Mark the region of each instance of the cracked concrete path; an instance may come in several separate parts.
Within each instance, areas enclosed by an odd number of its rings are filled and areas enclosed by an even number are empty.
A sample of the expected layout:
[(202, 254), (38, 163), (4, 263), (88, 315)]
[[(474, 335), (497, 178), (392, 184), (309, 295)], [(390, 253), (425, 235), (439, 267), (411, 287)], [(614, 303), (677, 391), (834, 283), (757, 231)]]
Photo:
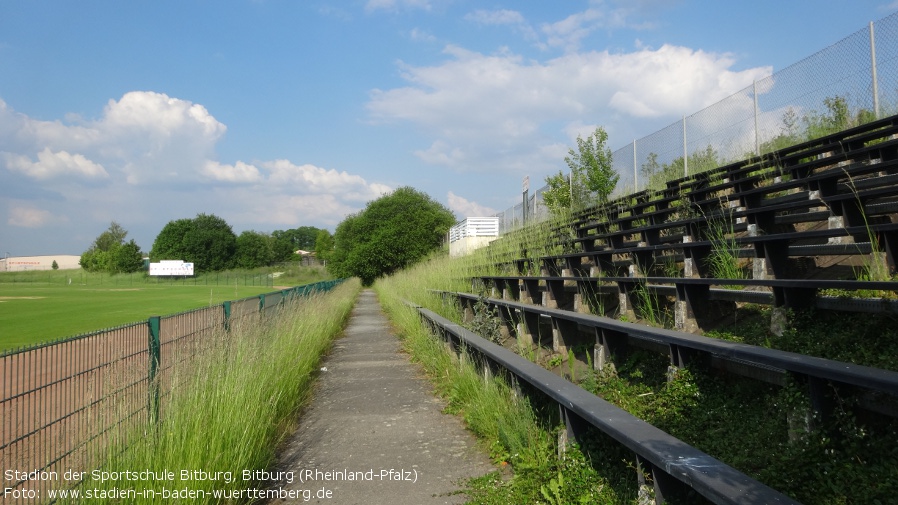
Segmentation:
[(281, 471), (293, 471), (293, 483), (280, 478), (283, 489), (309, 492), (291, 499), (274, 499), (271, 503), (384, 504), (464, 504), (466, 497), (458, 493), (465, 478), (486, 474), (494, 469), (459, 418), (441, 413), (445, 403), (433, 395), (430, 383), (423, 377), (419, 366), (410, 362), (400, 350), (399, 340), (393, 334), (373, 291), (364, 289), (357, 300), (344, 336), (336, 341), (329, 356), (323, 361), (314, 396), (300, 418), (298, 428), (281, 457), (278, 467)]

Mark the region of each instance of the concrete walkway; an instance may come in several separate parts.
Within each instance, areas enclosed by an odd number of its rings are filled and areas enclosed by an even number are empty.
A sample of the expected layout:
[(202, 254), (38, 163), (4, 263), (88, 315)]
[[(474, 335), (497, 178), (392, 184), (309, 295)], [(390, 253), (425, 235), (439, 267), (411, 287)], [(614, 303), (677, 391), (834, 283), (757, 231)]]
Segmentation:
[(400, 343), (394, 335), (373, 291), (364, 289), (356, 303), (344, 337), (336, 341), (332, 352), (325, 360), (313, 398), (299, 420), (299, 426), (281, 459), (279, 469), (294, 472), (280, 476), (280, 488), (307, 491), (306, 496), (272, 500), (272, 503), (384, 504), (396, 505), (465, 503), (465, 496), (458, 494), (463, 479), (491, 472), (493, 468), (485, 454), (475, 446), (475, 437), (465, 429), (460, 419), (441, 413), (445, 403), (433, 396), (431, 385), (422, 375), (421, 369), (400, 352)]

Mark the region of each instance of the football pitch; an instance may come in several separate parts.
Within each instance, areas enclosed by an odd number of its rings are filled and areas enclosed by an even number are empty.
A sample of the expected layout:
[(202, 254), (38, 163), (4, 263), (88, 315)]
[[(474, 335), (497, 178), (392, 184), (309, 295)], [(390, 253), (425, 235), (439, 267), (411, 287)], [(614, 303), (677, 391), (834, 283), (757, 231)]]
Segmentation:
[(150, 316), (163, 316), (275, 291), (278, 289), (268, 286), (136, 284), (132, 286), (67, 284), (63, 283), (28, 282), (6, 283), (0, 275), (0, 352), (136, 322), (146, 321)]

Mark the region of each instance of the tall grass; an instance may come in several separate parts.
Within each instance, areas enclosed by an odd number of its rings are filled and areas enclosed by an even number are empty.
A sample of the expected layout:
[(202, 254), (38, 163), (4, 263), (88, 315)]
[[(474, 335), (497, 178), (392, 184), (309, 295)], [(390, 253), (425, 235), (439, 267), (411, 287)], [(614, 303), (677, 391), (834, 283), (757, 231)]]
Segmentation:
[[(191, 365), (176, 369), (171, 378), (179, 387), (161, 401), (160, 419), (141, 433), (130, 433), (123, 446), (111, 447), (101, 469), (111, 472), (147, 470), (176, 472), (175, 481), (150, 481), (130, 482), (124, 487), (153, 489), (159, 492), (155, 498), (127, 499), (129, 503), (169, 503), (161, 497), (162, 488), (201, 490), (239, 490), (263, 487), (264, 483), (243, 480), (243, 471), (271, 469), (279, 445), (289, 433), (298, 410), (308, 398), (320, 358), (343, 328), (360, 287), (357, 279), (343, 283), (328, 293), (301, 298), (284, 307), (277, 316), (260, 324), (237, 325), (209, 352), (191, 361)], [(122, 488), (122, 481), (84, 482), (83, 490)], [(210, 478), (186, 482), (180, 480), (182, 471), (204, 471)], [(195, 503), (217, 503), (211, 495), (191, 501)], [(120, 503), (111, 498), (107, 503)]]
[[(711, 277), (722, 279), (747, 279), (747, 274), (741, 265), (736, 252), (739, 247), (736, 237), (734, 219), (730, 210), (726, 210), (721, 215), (715, 216), (705, 215), (707, 230), (707, 237), (712, 245), (712, 249), (706, 260)], [(743, 286), (731, 285), (724, 285), (728, 289), (742, 289)]]
[[(502, 468), (510, 464), (515, 476), (510, 478), (498, 472), (470, 481), (468, 492), (472, 504), (543, 503), (548, 495), (562, 503), (631, 503), (635, 495), (635, 481), (630, 474), (610, 473), (603, 477), (595, 470), (595, 462), (591, 463), (575, 448), (569, 449), (562, 458), (558, 456), (557, 435), (558, 418), (556, 406), (537, 406), (518, 394), (503, 376), (485, 377), (475, 363), (463, 353), (458, 357), (424, 327), (416, 310), (406, 305), (403, 300), (410, 300), (454, 320), (459, 320), (459, 308), (421, 287), (458, 286), (460, 273), (476, 271), (481, 259), (476, 256), (457, 259), (435, 258), (375, 283), (374, 287), (384, 308), (397, 330), (408, 353), (423, 366), (439, 394), (448, 401), (447, 411), (462, 416), (470, 429), (482, 440), (494, 462)], [(512, 251), (516, 247), (509, 241), (506, 245)]]

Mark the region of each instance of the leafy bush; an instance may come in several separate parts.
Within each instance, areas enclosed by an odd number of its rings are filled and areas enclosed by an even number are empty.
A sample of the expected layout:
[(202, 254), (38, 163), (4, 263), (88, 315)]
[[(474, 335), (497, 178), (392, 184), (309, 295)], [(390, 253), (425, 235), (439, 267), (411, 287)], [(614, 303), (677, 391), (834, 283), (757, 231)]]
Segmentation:
[(455, 221), (453, 213), (441, 204), (433, 200), (429, 196), (410, 187), (402, 187), (390, 194), (368, 203), (363, 211), (349, 216), (338, 225), (334, 237), (334, 248), (328, 268), (337, 277), (359, 277), (365, 285), (370, 285), (377, 278), (403, 268), (423, 258), (430, 252), (439, 247), (444, 237)]

